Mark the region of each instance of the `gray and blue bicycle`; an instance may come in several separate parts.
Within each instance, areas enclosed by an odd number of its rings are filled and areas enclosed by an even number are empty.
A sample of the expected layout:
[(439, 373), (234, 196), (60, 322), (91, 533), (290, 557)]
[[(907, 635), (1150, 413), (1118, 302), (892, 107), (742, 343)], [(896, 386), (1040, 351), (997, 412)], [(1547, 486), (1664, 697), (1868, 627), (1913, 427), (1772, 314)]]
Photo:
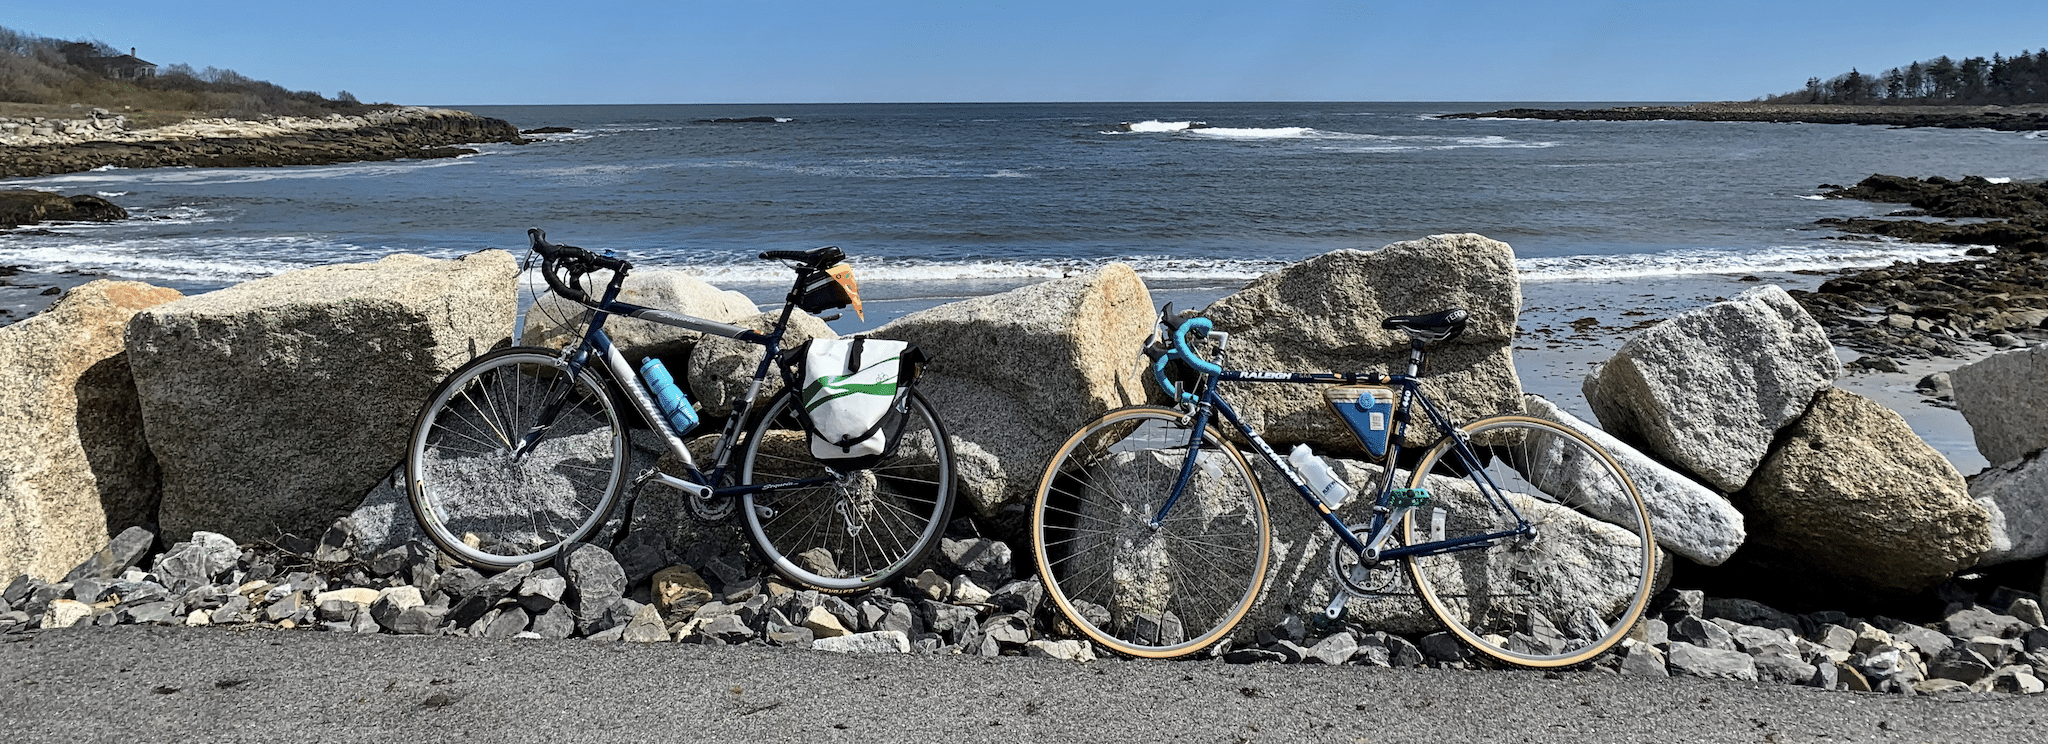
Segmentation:
[[(1618, 643), (1638, 623), (1649, 598), (1658, 560), (1646, 506), (1616, 460), (1588, 438), (1554, 422), (1522, 415), (1498, 415), (1456, 426), (1420, 387), (1426, 344), (1456, 338), (1469, 320), (1464, 310), (1387, 318), (1382, 326), (1410, 337), (1407, 374), (1238, 371), (1224, 368), (1228, 338), (1205, 318), (1177, 319), (1168, 307), (1148, 351), (1153, 376), (1173, 405), (1115, 409), (1082, 427), (1060, 447), (1041, 478), (1031, 514), (1034, 557), (1048, 592), (1065, 618), (1095, 643), (1127, 655), (1167, 659), (1196, 652), (1226, 637), (1261, 597), (1270, 558), (1268, 509), (1260, 481), (1238, 445), (1247, 444), (1335, 534), (1329, 566), (1334, 588), (1324, 615), (1334, 622), (1356, 597), (1416, 596), (1462, 642), (1493, 659), (1527, 667), (1561, 667), (1587, 662)], [(1280, 456), (1221, 394), (1224, 383), (1320, 385), (1334, 414), (1351, 428), (1378, 471), (1374, 486), (1343, 507), (1344, 487), (1329, 484), (1326, 463)], [(1444, 434), (1417, 458), (1402, 456), (1411, 423)], [(1217, 362), (1205, 361), (1191, 344), (1213, 344)]]
[[(858, 288), (839, 248), (762, 252), (760, 259), (786, 262), (797, 274), (774, 328), (765, 332), (618, 301), (632, 264), (619, 257), (552, 243), (537, 229), (529, 231), (532, 252), (541, 258), (541, 274), (555, 294), (594, 311), (581, 335), (561, 349), (516, 346), (485, 353), (455, 371), (431, 394), (414, 427), (407, 463), (412, 509), (426, 533), (446, 554), (486, 571), (546, 561), (602, 527), (627, 488), (659, 483), (683, 494), (683, 506), (700, 519), (726, 519), (737, 507), (759, 551), (783, 576), (825, 591), (850, 592), (879, 586), (903, 575), (938, 543), (951, 513), (955, 490), (951, 444), (924, 397), (908, 389), (895, 399), (889, 450), (854, 469), (823, 462), (812, 456), (793, 384), (756, 406), (770, 374), (796, 378), (781, 346), (794, 311), (821, 312), (858, 303)], [(701, 464), (684, 438), (697, 423), (696, 414), (660, 361), (650, 358), (636, 370), (603, 330), (613, 314), (760, 345), (764, 354), (716, 439), (700, 438)], [(650, 463), (635, 467), (624, 409), (631, 409), (681, 467), (673, 475)], [(586, 289), (588, 276), (610, 276), (596, 299)]]

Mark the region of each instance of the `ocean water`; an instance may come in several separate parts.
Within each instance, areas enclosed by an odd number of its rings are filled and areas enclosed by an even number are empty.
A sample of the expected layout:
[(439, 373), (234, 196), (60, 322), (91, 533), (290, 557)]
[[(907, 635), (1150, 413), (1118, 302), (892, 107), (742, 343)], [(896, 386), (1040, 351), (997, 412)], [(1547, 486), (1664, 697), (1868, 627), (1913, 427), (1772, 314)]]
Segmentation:
[[(1959, 247), (1838, 240), (1815, 219), (1877, 215), (1896, 207), (1818, 198), (1821, 183), (1850, 184), (1870, 174), (2048, 178), (2048, 140), (2024, 133), (1760, 123), (1441, 120), (1436, 114), (1527, 104), (1503, 103), (1291, 103), (700, 105), (462, 107), (524, 127), (573, 127), (525, 145), (487, 144), (463, 158), (282, 168), (108, 170), (0, 182), (0, 188), (100, 194), (138, 218), (117, 224), (61, 224), (0, 234), (0, 265), (98, 273), (203, 291), (296, 268), (410, 252), (446, 257), (491, 247), (523, 251), (526, 227), (543, 226), (555, 241), (619, 252), (639, 265), (688, 268), (767, 302), (779, 296), (787, 270), (754, 259), (760, 250), (839, 245), (855, 258), (866, 291), (879, 299), (926, 300), (979, 295), (1116, 261), (1132, 264), (1154, 287), (1222, 292), (1285, 263), (1338, 248), (1371, 248), (1435, 233), (1476, 232), (1513, 244), (1526, 282), (1830, 269), (1959, 256)], [(708, 121), (757, 115), (779, 118), (771, 123)]]

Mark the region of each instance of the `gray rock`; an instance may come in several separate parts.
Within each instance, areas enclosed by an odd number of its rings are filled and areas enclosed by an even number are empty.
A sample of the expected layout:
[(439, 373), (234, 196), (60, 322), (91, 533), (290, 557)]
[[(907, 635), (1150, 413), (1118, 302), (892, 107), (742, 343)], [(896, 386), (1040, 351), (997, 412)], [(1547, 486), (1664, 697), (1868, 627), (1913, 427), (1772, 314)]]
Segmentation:
[(2000, 352), (1954, 370), (1951, 374), (1956, 405), (1970, 426), (1979, 452), (1992, 464), (2009, 463), (2048, 447), (2048, 399), (2040, 395), (2041, 381), (2048, 378), (2048, 347), (2037, 347)]
[(63, 581), (74, 581), (86, 578), (111, 579), (137, 564), (148, 555), (149, 548), (155, 543), (156, 535), (147, 528), (138, 526), (125, 528), (103, 547), (88, 556), (65, 575)]
[(2006, 614), (2019, 620), (2032, 628), (2040, 628), (2048, 625), (2048, 618), (2044, 618), (2043, 611), (2038, 600), (2030, 598), (2019, 598), (2009, 604)]
[(1359, 645), (1355, 637), (1348, 631), (1340, 631), (1323, 639), (1310, 648), (1303, 661), (1334, 665), (1344, 664), (1357, 654)]
[(483, 637), (502, 639), (512, 638), (525, 631), (532, 619), (526, 610), (516, 605), (499, 610), (482, 633)]
[[(630, 620), (621, 635), (621, 639), (627, 642), (646, 643), (667, 642), (673, 640), (657, 607), (652, 604), (636, 607)], [(738, 629), (745, 632), (747, 639), (752, 637), (752, 631), (742, 626)], [(722, 620), (734, 620), (733, 616), (727, 616)]]
[(438, 634), (446, 618), (447, 610), (436, 606), (421, 605), (408, 608), (397, 614), (389, 624), (379, 623), (393, 632), (402, 635), (427, 635)]
[(127, 325), (128, 350), (151, 450), (163, 465), (163, 495), (158, 514), (166, 537), (181, 539), (198, 529), (214, 529), (239, 539), (267, 539), (279, 534), (317, 535), (337, 517), (350, 513), (402, 458), (415, 415), (428, 394), (449, 371), (502, 341), (516, 311), (517, 264), (504, 251), (485, 251), (449, 261), (398, 253), (373, 263), (320, 266), (273, 276), (142, 310)]
[(42, 313), (0, 329), (0, 439), (0, 578), (26, 574), (51, 581), (101, 550), (111, 534), (133, 525), (152, 523), (161, 474), (146, 441), (122, 331), (135, 313), (181, 297), (178, 292), (141, 283), (98, 280), (76, 287)]
[(1777, 430), (1800, 417), (1818, 391), (1830, 387), (1842, 369), (1825, 332), (1781, 287), (1765, 286), (1745, 291), (1735, 299), (1684, 312), (1631, 338), (1587, 378), (1582, 391), (1603, 428), (1621, 439), (1642, 443), (1647, 452), (1697, 475), (1724, 493), (1742, 489), (1768, 453)]
[(1754, 658), (1747, 654), (1736, 651), (1705, 648), (1683, 641), (1671, 642), (1667, 663), (1669, 671), (1674, 674), (1715, 679), (1728, 679), (1742, 681), (1758, 681), (1758, 674)]
[(726, 614), (714, 618), (700, 627), (698, 632), (715, 637), (728, 644), (740, 644), (755, 639), (756, 633), (736, 614)]
[(978, 627), (976, 613), (970, 608), (960, 607), (931, 600), (922, 600), (925, 613), (925, 620), (930, 632), (944, 635), (956, 643), (960, 642), (958, 635), (961, 630)]
[(587, 606), (596, 606), (622, 596), (627, 586), (626, 576), (618, 561), (609, 551), (592, 544), (584, 543), (571, 547), (558, 557), (555, 566), (569, 583), (565, 598), (580, 609)]
[(809, 629), (804, 627), (770, 623), (765, 636), (768, 642), (773, 645), (806, 648), (811, 647), (816, 639), (814, 633)]
[(1034, 640), (1027, 643), (1025, 649), (1025, 655), (1036, 658), (1047, 658), (1075, 662), (1090, 662), (1096, 659), (1092, 646), (1087, 640)]
[(1729, 633), (1737, 650), (1756, 656), (1775, 654), (1796, 657), (1800, 655), (1798, 643), (1795, 636), (1786, 631), (1737, 624)]
[(1044, 598), (1044, 587), (1037, 575), (1026, 579), (1013, 581), (1003, 585), (991, 594), (989, 603), (998, 610), (1010, 612), (1021, 612), (1027, 615), (1037, 616), (1039, 608)]
[[(378, 557), (415, 540), (426, 540), (410, 507), (404, 464), (400, 463), (379, 479), (347, 517), (351, 522), (355, 539), (354, 551)], [(390, 568), (383, 576), (398, 572), (396, 568)]]
[(986, 586), (998, 586), (1008, 583), (1014, 576), (1012, 552), (1007, 544), (1000, 541), (983, 538), (956, 540), (941, 538), (940, 551), (950, 565), (979, 584)]
[[(1602, 430), (1579, 419), (1537, 395), (1525, 395), (1526, 412), (1532, 416), (1559, 423), (1588, 437), (1614, 457), (1639, 493), (1650, 513), (1651, 533), (1663, 548), (1701, 565), (1716, 566), (1727, 560), (1747, 537), (1743, 516), (1725, 495), (1678, 473)], [(1613, 521), (1623, 516), (1624, 504), (1593, 504), (1588, 506), (1596, 516)], [(1567, 478), (1577, 470), (1561, 466), (1544, 476), (1548, 479)], [(1549, 479), (1534, 480), (1535, 484), (1548, 490)]]
[(1967, 479), (1969, 496), (1989, 514), (1991, 546), (1980, 560), (1980, 565), (1993, 565), (2037, 558), (2048, 554), (2048, 461), (2035, 452), (2021, 458), (1988, 468)]
[(1422, 637), (1418, 644), (1421, 653), (1429, 659), (1442, 662), (1462, 661), (1472, 656), (1472, 651), (1454, 636), (1448, 632), (1439, 631)]
[[(873, 331), (875, 337), (915, 342), (933, 359), (917, 386), (937, 410), (946, 412), (946, 427), (953, 444), (962, 502), (977, 517), (992, 518), (1006, 506), (1026, 504), (1036, 486), (1040, 468), (1073, 430), (1104, 412), (1146, 400), (1143, 378), (1134, 364), (1156, 322), (1156, 310), (1142, 280), (1125, 264), (1112, 264), (1088, 274), (1039, 283), (1005, 293), (956, 302), (912, 313)], [(1002, 585), (975, 579), (984, 586)]]
[(1283, 640), (1278, 640), (1265, 647), (1269, 650), (1281, 654), (1281, 662), (1291, 664), (1300, 663), (1309, 656), (1309, 650), (1291, 641)]
[(165, 624), (173, 620), (176, 607), (174, 603), (166, 601), (152, 601), (134, 605), (116, 611), (123, 613), (126, 622), (141, 624)]
[(546, 640), (561, 640), (571, 637), (576, 632), (576, 619), (573, 610), (566, 604), (556, 604), (533, 616), (528, 629)]
[(155, 560), (154, 571), (169, 581), (184, 579), (199, 583), (209, 583), (222, 574), (235, 567), (241, 556), (241, 549), (234, 540), (220, 534), (204, 531), (195, 531), (190, 541), (178, 543)]
[(0, 606), (9, 609), (18, 609), (22, 607), (30, 595), (40, 588), (49, 584), (26, 574), (21, 574), (14, 577), (0, 595)]
[(1802, 626), (1797, 616), (1770, 607), (1754, 600), (1739, 598), (1715, 598), (1705, 600), (1702, 615), (1709, 619), (1724, 618), (1746, 625), (1772, 629), (1783, 629), (1797, 632)]
[(1277, 651), (1255, 648), (1241, 648), (1228, 651), (1222, 655), (1223, 662), (1230, 664), (1252, 664), (1264, 662), (1284, 662), (1285, 655)]
[(1626, 675), (1656, 677), (1668, 677), (1669, 675), (1664, 654), (1654, 646), (1642, 643), (1630, 644), (1623, 654), (1620, 672)]
[(813, 642), (812, 648), (816, 650), (843, 653), (888, 653), (907, 654), (911, 652), (911, 646), (908, 637), (897, 631), (875, 631), (828, 638), (819, 638)]
[(1951, 614), (1942, 621), (1943, 631), (1949, 635), (1966, 639), (1981, 636), (1988, 636), (1996, 638), (2015, 638), (2021, 636), (2027, 629), (2024, 623), (2016, 618), (1979, 607), (1970, 607)]
[(1843, 686), (1841, 667), (1832, 662), (1825, 661), (1816, 665), (1816, 671), (1814, 676), (1807, 681), (1805, 685), (1826, 690), (1836, 690)]
[(2016, 694), (2039, 694), (2048, 689), (2044, 682), (2034, 674), (2031, 667), (2011, 666), (1997, 670), (1988, 680), (1990, 690)]
[(1769, 681), (1793, 685), (1804, 685), (1811, 681), (1818, 671), (1818, 667), (1790, 654), (1774, 652), (1754, 655), (1754, 671), (1759, 681)]
[(315, 561), (327, 563), (339, 563), (351, 561), (354, 556), (353, 549), (357, 544), (355, 525), (349, 517), (341, 517), (330, 524), (323, 534), (312, 556)]
[(1028, 617), (1014, 614), (992, 617), (982, 624), (981, 631), (985, 641), (999, 643), (1007, 647), (1021, 647), (1031, 639), (1032, 620)]
[(536, 570), (522, 581), (516, 591), (517, 601), (529, 611), (537, 613), (546, 611), (560, 601), (566, 593), (568, 582), (553, 565)]
[(1792, 586), (1807, 589), (1808, 574), (1820, 574), (1838, 585), (1883, 596), (1910, 595), (1932, 587), (1973, 564), (1990, 545), (1989, 519), (1983, 508), (1970, 499), (1961, 477), (1945, 457), (1922, 441), (1897, 413), (1859, 395), (1831, 387), (1816, 396), (1809, 412), (1786, 430), (1781, 444), (1756, 472), (1748, 489), (1735, 497), (1749, 519), (1750, 536), (1744, 552), (1754, 548), (1765, 566), (1795, 572)]
[(410, 586), (386, 588), (370, 606), (370, 614), (380, 626), (395, 632), (400, 615), (406, 610), (416, 607), (424, 606), (424, 600), (418, 588)]
[(1266, 633), (1270, 636), (1267, 641), (1282, 640), (1297, 643), (1305, 642), (1307, 638), (1307, 630), (1300, 616), (1290, 613), (1285, 615)]
[(1931, 678), (1953, 680), (1965, 683), (1974, 683), (1990, 675), (1998, 667), (1976, 652), (1966, 648), (1952, 648), (1929, 660), (1927, 676)]
[(1830, 624), (1822, 627), (1815, 635), (1814, 642), (1824, 647), (1845, 652), (1852, 650), (1856, 637), (1855, 633), (1844, 627)]
[(1954, 645), (1953, 640), (1943, 632), (1900, 621), (1878, 617), (1877, 626), (1883, 629), (1896, 640), (1905, 642), (1923, 655), (1930, 657), (1940, 654)]

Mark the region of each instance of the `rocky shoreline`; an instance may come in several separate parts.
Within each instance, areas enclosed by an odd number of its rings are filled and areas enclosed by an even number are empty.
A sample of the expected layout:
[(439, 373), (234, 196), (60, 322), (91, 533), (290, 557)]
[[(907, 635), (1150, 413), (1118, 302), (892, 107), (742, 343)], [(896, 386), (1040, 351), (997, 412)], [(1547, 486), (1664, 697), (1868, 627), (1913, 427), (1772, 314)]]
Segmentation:
[(2001, 349), (2048, 342), (2048, 239), (2048, 184), (1997, 182), (1970, 175), (1959, 180), (1873, 175), (1850, 187), (1822, 185), (1826, 197), (1910, 205), (1883, 218), (1823, 219), (1819, 223), (1853, 234), (1915, 242), (1972, 245), (1971, 258), (1950, 262), (1900, 262), (1884, 268), (1843, 272), (1810, 292), (1794, 292), (1794, 297), (1828, 330), (1835, 343), (1872, 355), (1857, 364), (1891, 372), (1898, 359), (1967, 356), (1972, 344)]
[(521, 143), (526, 141), (509, 122), (453, 110), (405, 106), (352, 117), (336, 115), (322, 118), (280, 117), (257, 121), (222, 119), (192, 120), (161, 128), (131, 130), (112, 119), (12, 124), (0, 133), (0, 178), (27, 177), (86, 171), (98, 168), (223, 167), (322, 165), (347, 162), (452, 157), (476, 152), (459, 145), (488, 142)]
[[(916, 341), (936, 358), (920, 383), (956, 440), (962, 503), (930, 568), (883, 590), (840, 598), (787, 586), (751, 555), (731, 525), (696, 523), (665, 489), (650, 489), (626, 518), (555, 564), (485, 576), (450, 563), (418, 538), (394, 470), (414, 408), (449, 367), (502, 342), (516, 308), (517, 262), (492, 250), (445, 262), (410, 256), (292, 272), (191, 298), (137, 283), (92, 282), (31, 322), (0, 329), (8, 398), (0, 471), (34, 476), (0, 482), (6, 540), (4, 632), (144, 623), (400, 634), (799, 646), (823, 651), (1096, 657), (1044, 601), (1017, 527), (1036, 472), (1065, 432), (1101, 411), (1151, 396), (1129, 372), (1157, 311), (1142, 280), (1122, 266), (917, 312), (873, 333)], [(2037, 523), (2036, 453), (2048, 446), (2030, 409), (2039, 387), (2017, 382), (2048, 346), (2001, 356), (1957, 380), (1973, 427), (2007, 444), (1985, 452), (2001, 469), (1966, 481), (1887, 410), (1833, 385), (1841, 370), (1823, 330), (1781, 290), (1767, 285), (1644, 328), (1587, 380), (1586, 395), (1629, 473), (1651, 498), (1656, 537), (1677, 574), (1639, 634), (1592, 669), (1921, 694), (2040, 693), (2048, 649), (2038, 590), (2048, 535)], [(1233, 359), (1255, 368), (1283, 358), (1327, 369), (1383, 367), (1406, 350), (1375, 318), (1408, 311), (1418, 285), (1474, 314), (1470, 332), (1438, 349), (1434, 392), (1461, 418), (1508, 407), (1593, 432), (1597, 429), (1518, 389), (1509, 352), (1522, 295), (1507, 245), (1475, 235), (1441, 235), (1367, 251), (1337, 251), (1279, 270), (1211, 306), (1217, 323), (1233, 332)], [(1208, 654), (1223, 661), (1480, 667), (1408, 592), (1358, 598), (1337, 624), (1313, 623), (1334, 585), (1324, 570), (1334, 543), (1306, 510), (1275, 504), (1275, 546), (1271, 589), (1228, 644)], [(753, 363), (709, 340), (619, 322), (615, 339), (627, 356), (662, 355), (716, 419), (717, 381)], [(1247, 402), (1277, 443), (1310, 442), (1359, 488), (1374, 470), (1341, 429), (1310, 424), (1321, 397), (1281, 395)], [(624, 299), (743, 325), (764, 321), (754, 305), (681, 272), (636, 272)], [(1813, 606), (1845, 595), (1867, 598), (1857, 605)], [(1701, 592), (1709, 577), (1745, 576)]]
[(1640, 106), (1597, 109), (1557, 109), (1515, 108), (1479, 113), (1454, 113), (1439, 116), (1448, 119), (1485, 119), (1496, 118), (1571, 121), (1652, 121), (1659, 120), (1880, 125), (1896, 127), (1974, 128), (2020, 132), (2048, 130), (2048, 105), (2032, 104), (2011, 107), (1987, 106), (1862, 106), (1823, 104), (1777, 104), (1753, 102), (1715, 102), (1675, 106)]

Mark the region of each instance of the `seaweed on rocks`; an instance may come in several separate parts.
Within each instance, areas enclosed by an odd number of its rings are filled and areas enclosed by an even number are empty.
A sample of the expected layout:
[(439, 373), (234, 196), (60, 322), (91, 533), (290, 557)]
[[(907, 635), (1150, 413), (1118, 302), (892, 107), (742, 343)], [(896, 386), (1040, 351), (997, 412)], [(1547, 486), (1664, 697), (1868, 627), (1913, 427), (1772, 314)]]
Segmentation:
[[(1913, 206), (1888, 218), (1824, 219), (1818, 222), (1848, 233), (1916, 242), (1972, 245), (1969, 258), (1952, 262), (1898, 262), (1883, 268), (1844, 272), (1810, 292), (1791, 293), (1828, 331), (1836, 343), (1865, 353), (1894, 358), (1965, 357), (1968, 343), (1980, 343), (2003, 347), (2048, 341), (2048, 184), (1994, 181), (1973, 175), (1955, 181), (1937, 176), (1924, 179), (1872, 174), (1852, 187), (1824, 185), (1825, 196)], [(1945, 223), (1908, 218), (1940, 217)]]

